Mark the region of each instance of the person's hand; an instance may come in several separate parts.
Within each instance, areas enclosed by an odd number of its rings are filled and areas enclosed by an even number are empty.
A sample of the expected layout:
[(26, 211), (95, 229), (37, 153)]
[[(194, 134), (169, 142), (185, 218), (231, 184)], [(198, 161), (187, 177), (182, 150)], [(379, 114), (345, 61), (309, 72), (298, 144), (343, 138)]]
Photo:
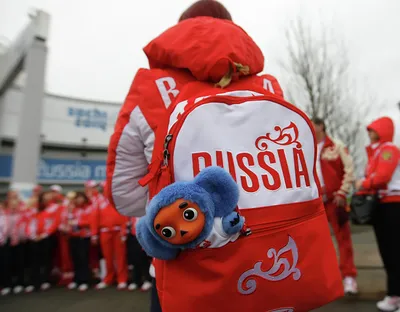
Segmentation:
[(121, 235), (121, 241), (124, 242), (127, 240), (127, 236), (123, 235), (122, 237)]
[(363, 188), (362, 185), (364, 181), (364, 179), (361, 179), (357, 181), (356, 180), (355, 187), (357, 191), (362, 189)]
[(339, 207), (339, 205), (336, 209), (337, 220), (338, 222), (339, 227), (341, 227), (346, 224), (349, 220), (349, 214), (346, 209), (345, 207)]
[(333, 201), (338, 208), (345, 208), (347, 203), (345, 197), (339, 195), (335, 195), (334, 199)]

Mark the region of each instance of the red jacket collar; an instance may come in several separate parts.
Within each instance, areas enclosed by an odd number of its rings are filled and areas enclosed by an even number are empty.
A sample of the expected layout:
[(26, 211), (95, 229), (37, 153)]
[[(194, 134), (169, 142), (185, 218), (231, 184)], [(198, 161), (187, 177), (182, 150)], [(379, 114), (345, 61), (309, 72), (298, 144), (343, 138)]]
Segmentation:
[(378, 148), (381, 144), (381, 142), (377, 142), (377, 143), (370, 144), (370, 145), (366, 147), (366, 150), (368, 158), (370, 158)]

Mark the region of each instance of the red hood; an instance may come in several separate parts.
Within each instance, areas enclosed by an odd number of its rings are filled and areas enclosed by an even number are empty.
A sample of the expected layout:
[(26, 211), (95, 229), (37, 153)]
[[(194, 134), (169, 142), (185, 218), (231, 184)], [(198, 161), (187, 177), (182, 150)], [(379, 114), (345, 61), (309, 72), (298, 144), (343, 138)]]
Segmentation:
[(188, 69), (196, 79), (203, 81), (209, 81), (218, 82), (229, 70), (233, 63), (238, 63), (244, 66), (249, 66), (249, 74), (256, 74), (262, 71), (264, 66), (264, 57), (260, 49), (248, 34), (241, 28), (230, 21), (206, 17), (198, 17), (185, 20), (170, 28), (148, 44), (144, 49), (149, 61), (150, 68), (165, 68), (169, 67), (183, 69)]
[(391, 142), (393, 141), (394, 133), (394, 124), (391, 118), (387, 117), (382, 117), (372, 122), (367, 128), (368, 129), (374, 130), (379, 135), (380, 139), (379, 143)]

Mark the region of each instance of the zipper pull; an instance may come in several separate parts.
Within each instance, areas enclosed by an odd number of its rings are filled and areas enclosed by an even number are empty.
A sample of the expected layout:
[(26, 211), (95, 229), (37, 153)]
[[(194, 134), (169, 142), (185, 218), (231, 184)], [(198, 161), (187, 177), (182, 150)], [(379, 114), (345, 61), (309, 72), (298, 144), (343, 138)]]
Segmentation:
[(172, 134), (168, 134), (165, 139), (164, 143), (163, 160), (164, 160), (163, 162), (164, 166), (168, 166), (168, 162), (170, 155), (169, 151), (168, 150), (168, 146), (173, 137), (173, 135)]
[(168, 134), (165, 139), (164, 144), (164, 149), (167, 149), (170, 141), (171, 141), (173, 136), (172, 134)]

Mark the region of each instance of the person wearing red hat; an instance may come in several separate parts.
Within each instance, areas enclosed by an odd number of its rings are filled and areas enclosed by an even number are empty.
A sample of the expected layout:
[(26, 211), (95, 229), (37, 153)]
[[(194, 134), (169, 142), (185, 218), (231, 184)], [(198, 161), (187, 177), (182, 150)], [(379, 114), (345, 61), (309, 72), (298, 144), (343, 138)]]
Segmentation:
[[(166, 114), (168, 106), (176, 99), (184, 86), (190, 82), (204, 76), (205, 68), (211, 68), (216, 61), (214, 52), (223, 46), (232, 48), (232, 54), (245, 52), (251, 65), (251, 75), (262, 71), (264, 66), (263, 56), (260, 49), (244, 31), (238, 27), (233, 29), (231, 33), (223, 33), (226, 28), (220, 27), (233, 20), (229, 11), (219, 1), (201, 0), (195, 2), (182, 13), (176, 28), (181, 32), (191, 32), (191, 41), (177, 42), (175, 38), (170, 38), (167, 33), (162, 34), (147, 45), (144, 49), (149, 61), (150, 69), (140, 69), (135, 76), (123, 106), (119, 114), (114, 133), (111, 138), (107, 162), (107, 191), (110, 196), (110, 200), (119, 212), (126, 215), (139, 217), (144, 214), (148, 195), (148, 190), (137, 183), (147, 172), (147, 168), (151, 160), (154, 142), (154, 135), (160, 118)], [(254, 76), (254, 84), (261, 88), (283, 98), (283, 92), (277, 80), (271, 75)], [(199, 31), (194, 23), (197, 18), (204, 18), (204, 29), (213, 28), (212, 36), (207, 32)], [(156, 290), (153, 286), (152, 303), (151, 311), (161, 311), (158, 301)], [(235, 40), (236, 45), (226, 44), (226, 40)], [(212, 42), (212, 44), (198, 44), (198, 42)], [(150, 272), (154, 272), (153, 266)]]
[(373, 225), (379, 250), (385, 269), (387, 276), (387, 294), (385, 298), (377, 303), (378, 309), (382, 311), (393, 311), (400, 312), (400, 269), (399, 256), (400, 236), (398, 230), (400, 226), (400, 150), (393, 142), (394, 133), (395, 129), (393, 120), (388, 117), (383, 117), (374, 121), (367, 127), (369, 139), (371, 143), (367, 148), (368, 162), (365, 172), (365, 177), (356, 182), (356, 187), (359, 192), (376, 193), (379, 195), (379, 203), (377, 208), (373, 217)]
[[(299, 311), (309, 311), (343, 295), (343, 288), (321, 196), (318, 178), (313, 168), (315, 163), (315, 140), (311, 122), (303, 112), (284, 100), (281, 88), (273, 76), (260, 74), (264, 68), (264, 56), (255, 42), (244, 30), (234, 23), (228, 10), (219, 1), (201, 0), (190, 6), (181, 16), (178, 24), (168, 29), (149, 43), (144, 49), (151, 69), (140, 69), (136, 75), (120, 112), (110, 141), (107, 163), (107, 191), (113, 204), (120, 213), (133, 217), (145, 216), (148, 199), (152, 199), (159, 189), (175, 181), (189, 181), (205, 167), (213, 165), (224, 166), (237, 181), (241, 191), (239, 210), (245, 216), (247, 224), (257, 230), (257, 234), (240, 239), (225, 248), (206, 248), (192, 252), (183, 251), (172, 261), (155, 260), (156, 284), (163, 311), (202, 311), (247, 310), (257, 312), (281, 309), (289, 304)], [(278, 263), (268, 271), (260, 270), (259, 258), (268, 256)], [(281, 254), (292, 249), (291, 262), (300, 262), (302, 272), (284, 259), (279, 259)], [(278, 297), (283, 291), (297, 293), (293, 300)], [(151, 310), (161, 311), (157, 303), (157, 292), (154, 290)], [(291, 240), (292, 235), (297, 237), (299, 247)], [(308, 250), (307, 254), (298, 255), (298, 250)], [(265, 300), (267, 293), (273, 299)], [(315, 295), (307, 297), (306, 291)]]

